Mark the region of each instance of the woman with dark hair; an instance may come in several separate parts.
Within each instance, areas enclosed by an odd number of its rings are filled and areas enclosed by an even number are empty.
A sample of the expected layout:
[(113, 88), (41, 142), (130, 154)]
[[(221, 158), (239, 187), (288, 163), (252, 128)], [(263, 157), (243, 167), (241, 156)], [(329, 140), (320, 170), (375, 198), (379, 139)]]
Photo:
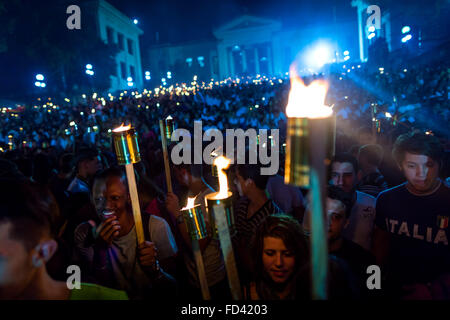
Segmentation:
[(267, 217), (257, 230), (253, 245), (254, 273), (254, 281), (246, 288), (245, 293), (247, 299), (254, 300), (279, 300), (310, 299), (310, 264), (309, 245), (300, 225), (296, 220), (291, 217), (284, 215), (273, 215)]

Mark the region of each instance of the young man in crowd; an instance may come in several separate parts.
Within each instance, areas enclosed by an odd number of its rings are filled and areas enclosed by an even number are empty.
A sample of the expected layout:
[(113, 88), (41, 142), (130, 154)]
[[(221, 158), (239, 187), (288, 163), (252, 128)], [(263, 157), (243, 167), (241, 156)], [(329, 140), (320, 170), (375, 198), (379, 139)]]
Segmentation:
[(138, 246), (135, 226), (127, 184), (126, 177), (122, 169), (113, 167), (102, 172), (95, 178), (92, 195), (98, 217), (97, 221), (90, 220), (78, 226), (75, 232), (75, 249), (77, 259), (92, 280), (106, 286), (125, 290), (132, 299), (171, 297), (176, 294), (173, 278), (163, 271), (171, 268), (178, 250), (169, 226), (165, 220), (155, 216), (141, 215), (146, 241)]
[(439, 172), (442, 167), (442, 149), (438, 139), (420, 132), (411, 132), (398, 137), (394, 145), (393, 155), (408, 182), (383, 192), (378, 196), (376, 204), (376, 214), (373, 249), (385, 279), (388, 291), (392, 297), (410, 299), (450, 299), (450, 253), (449, 244), (450, 188), (439, 177)]
[[(28, 182), (10, 181), (0, 181), (0, 299), (13, 300), (124, 300), (128, 298), (125, 292), (85, 283), (80, 283), (78, 288), (71, 289), (65, 281), (56, 281), (49, 276), (46, 264), (56, 252), (58, 245), (51, 235), (51, 223), (49, 217), (52, 216), (51, 210), (58, 207), (51, 203), (54, 199), (42, 197), (40, 189)], [(71, 276), (70, 272), (67, 277)]]
[(330, 166), (331, 170), (331, 177), (330, 184), (338, 187), (345, 192), (352, 194), (354, 204), (350, 215), (349, 222), (343, 233), (344, 237), (355, 242), (367, 250), (371, 250), (371, 243), (373, 228), (373, 224), (375, 216), (375, 198), (360, 191), (356, 190), (358, 166), (356, 159), (348, 153), (342, 153), (336, 155), (333, 159)]
[(349, 223), (349, 218), (352, 210), (353, 202), (352, 195), (343, 191), (339, 188), (334, 186), (329, 186), (327, 195), (326, 204), (328, 219), (328, 247), (329, 253), (334, 255), (339, 258), (343, 259), (349, 266), (352, 272), (356, 277), (361, 297), (367, 296), (367, 288), (366, 284), (367, 276), (367, 268), (371, 265), (375, 265), (375, 258), (370, 251), (366, 250), (362, 247), (354, 242), (347, 239), (342, 236), (343, 230)]
[[(208, 236), (208, 237), (198, 241), (202, 255), (206, 278), (212, 299), (218, 300), (227, 299), (230, 297), (224, 261), (221, 252), (219, 241)], [(186, 206), (187, 200), (180, 201), (177, 195), (173, 193), (168, 193), (166, 199), (166, 209), (170, 213), (178, 228), (179, 240), (181, 238), (185, 264), (188, 274), (188, 281), (184, 284), (185, 294), (194, 298), (201, 298), (200, 287), (197, 270), (192, 251), (192, 243), (180, 209)], [(209, 224), (208, 217), (206, 213), (205, 196), (214, 191), (206, 182), (203, 176), (203, 169), (202, 165), (186, 164), (172, 166), (172, 172), (177, 182), (188, 189), (188, 197), (195, 197), (195, 205), (200, 204), (207, 224)]]
[(365, 145), (359, 148), (358, 157), (359, 174), (362, 176), (360, 178), (356, 188), (360, 191), (375, 197), (377, 197), (379, 193), (387, 189), (388, 185), (384, 177), (380, 172), (379, 167), (383, 158), (383, 148), (379, 145), (374, 144), (370, 145)]
[(102, 169), (102, 163), (100, 157), (95, 149), (83, 149), (75, 156), (75, 165), (76, 175), (66, 190), (73, 194), (76, 193), (85, 193), (89, 194), (90, 192), (92, 180), (96, 173)]
[(260, 174), (261, 165), (257, 164), (237, 164), (234, 171), (235, 177), (235, 182), (240, 198), (236, 204), (234, 213), (235, 217), (236, 234), (233, 238), (234, 247), (236, 248), (237, 259), (241, 270), (240, 273), (241, 281), (245, 282), (249, 281), (251, 272), (253, 265), (250, 256), (250, 249), (248, 244), (252, 242), (257, 229), (267, 216), (282, 212), (279, 208), (267, 195), (265, 190), (269, 176)]

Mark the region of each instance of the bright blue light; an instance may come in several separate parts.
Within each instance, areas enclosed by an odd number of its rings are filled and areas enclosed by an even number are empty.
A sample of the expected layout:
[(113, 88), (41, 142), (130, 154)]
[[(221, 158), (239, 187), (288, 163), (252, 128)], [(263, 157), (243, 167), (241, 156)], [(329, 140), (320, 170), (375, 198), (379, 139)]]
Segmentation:
[(401, 42), (404, 43), (408, 41), (413, 37), (411, 36), (413, 35), (409, 34), (407, 35), (401, 39)]
[(86, 69), (88, 70), (92, 70), (92, 68), (93, 68), (91, 64), (86, 64)]
[(41, 86), (41, 82), (37, 81), (35, 82), (35, 86), (40, 87)]
[(403, 34), (410, 32), (411, 28), (409, 26), (405, 26), (401, 28), (403, 29), (401, 30)]
[(305, 53), (305, 63), (307, 67), (312, 69), (316, 69), (320, 68), (327, 63), (331, 62), (334, 57), (334, 50), (332, 50), (332, 46), (326, 42), (321, 41), (316, 43), (308, 49)]
[(138, 20), (136, 19), (133, 20), (134, 24), (138, 24)]
[(37, 74), (36, 76), (36, 80), (43, 81), (44, 80), (44, 76), (41, 74)]
[(375, 33), (370, 33), (368, 36), (368, 38), (369, 40), (375, 37)]
[(46, 87), (46, 83), (42, 82), (41, 85), (42, 88), (45, 88)]
[(370, 32), (374, 32), (375, 30), (375, 25), (374, 27), (373, 25), (369, 27), (368, 30)]
[(349, 55), (349, 51), (347, 50), (346, 50), (343, 52), (344, 56), (348, 56)]

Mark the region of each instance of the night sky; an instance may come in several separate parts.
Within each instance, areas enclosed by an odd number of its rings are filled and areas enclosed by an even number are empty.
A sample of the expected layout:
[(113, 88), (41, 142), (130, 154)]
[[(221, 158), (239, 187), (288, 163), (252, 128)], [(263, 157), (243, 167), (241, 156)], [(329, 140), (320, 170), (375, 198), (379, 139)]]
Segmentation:
[(149, 0), (145, 1), (139, 0), (112, 0), (108, 1), (131, 18), (139, 18), (139, 27), (145, 31), (144, 37), (146, 42), (154, 42), (154, 33), (159, 31), (160, 43), (196, 40), (211, 37), (211, 30), (218, 27), (243, 14), (253, 15), (260, 17), (279, 20), (286, 26), (294, 26), (309, 25), (323, 22), (333, 18), (333, 12), (336, 12), (336, 21), (356, 20), (356, 14), (349, 1), (337, 1), (327, 0), (315, 1), (283, 0), (279, 1), (269, 0), (201, 0), (191, 1), (169, 0), (161, 1)]

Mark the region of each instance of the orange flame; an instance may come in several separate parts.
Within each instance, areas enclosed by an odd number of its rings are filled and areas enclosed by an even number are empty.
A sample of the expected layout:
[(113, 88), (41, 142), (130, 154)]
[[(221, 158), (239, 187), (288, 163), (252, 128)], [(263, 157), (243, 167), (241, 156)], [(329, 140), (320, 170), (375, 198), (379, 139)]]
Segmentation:
[(180, 210), (192, 209), (194, 206), (196, 197), (188, 197), (186, 206)]
[(228, 197), (228, 184), (227, 177), (224, 171), (223, 170), (228, 168), (231, 162), (231, 160), (223, 156), (218, 156), (220, 157), (215, 158), (213, 164), (213, 165), (217, 166), (218, 177), (219, 181), (219, 191), (214, 198), (215, 199), (219, 200), (220, 199), (224, 199)]
[(123, 122), (120, 127), (113, 129), (112, 131), (116, 133), (121, 132), (128, 131), (131, 127), (131, 125), (125, 126), (124, 126)]
[(291, 64), (290, 71), (291, 89), (289, 93), (289, 97), (288, 104), (286, 108), (286, 113), (287, 117), (304, 118), (325, 118), (331, 116), (332, 112), (332, 108), (324, 105), (326, 94), (328, 89), (328, 85), (325, 81), (317, 80), (313, 81), (309, 86), (306, 86), (295, 70), (295, 64)]

